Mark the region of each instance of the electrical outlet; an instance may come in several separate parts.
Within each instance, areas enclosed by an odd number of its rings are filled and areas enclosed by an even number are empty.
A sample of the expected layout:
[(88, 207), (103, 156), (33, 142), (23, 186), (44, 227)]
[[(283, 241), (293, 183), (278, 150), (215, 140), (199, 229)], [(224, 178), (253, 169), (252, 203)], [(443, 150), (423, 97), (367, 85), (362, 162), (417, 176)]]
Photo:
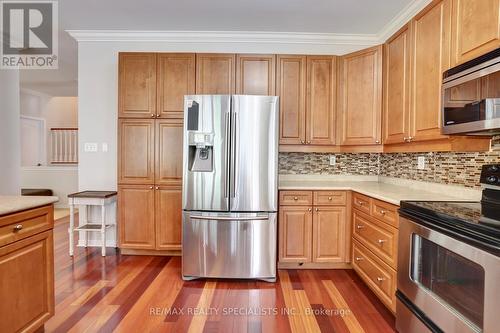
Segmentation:
[(424, 170), (425, 168), (426, 161), (425, 160), (425, 156), (418, 156), (417, 161), (417, 169), (420, 170)]
[(84, 146), (84, 152), (97, 152), (98, 150), (98, 144), (96, 143), (85, 143)]
[(336, 164), (336, 156), (334, 155), (330, 155), (329, 160), (330, 167), (331, 166), (335, 166)]

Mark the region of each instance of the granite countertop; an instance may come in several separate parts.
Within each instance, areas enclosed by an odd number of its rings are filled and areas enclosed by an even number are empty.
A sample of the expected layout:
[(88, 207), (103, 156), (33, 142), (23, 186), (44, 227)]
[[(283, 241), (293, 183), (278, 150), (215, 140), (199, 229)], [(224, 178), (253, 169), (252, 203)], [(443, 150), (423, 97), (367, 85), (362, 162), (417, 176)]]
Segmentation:
[(59, 200), (57, 196), (0, 196), (0, 216), (10, 214), (29, 209), (46, 205), (56, 202)]
[[(480, 201), (480, 191), (466, 189), (448, 185), (438, 185), (434, 189), (432, 184), (427, 186), (428, 189), (424, 189), (425, 186), (419, 186), (412, 184), (395, 184), (367, 178), (357, 180), (353, 176), (346, 180), (328, 176), (311, 179), (307, 177), (299, 177), (288, 176), (284, 177), (280, 177), (279, 190), (351, 190), (399, 206), (401, 201)], [(452, 196), (448, 193), (454, 193)], [(443, 187), (448, 186), (449, 189)]]

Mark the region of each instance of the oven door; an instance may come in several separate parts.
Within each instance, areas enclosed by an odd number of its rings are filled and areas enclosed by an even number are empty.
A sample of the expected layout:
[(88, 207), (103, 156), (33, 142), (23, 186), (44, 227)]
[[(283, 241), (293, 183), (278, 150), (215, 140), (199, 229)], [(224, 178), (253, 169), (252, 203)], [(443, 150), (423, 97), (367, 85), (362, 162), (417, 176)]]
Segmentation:
[(398, 289), (435, 324), (445, 332), (497, 332), (499, 324), (498, 313), (500, 306), (500, 258), (475, 247), (423, 226), (405, 218), (401, 218), (399, 233), (398, 272)]

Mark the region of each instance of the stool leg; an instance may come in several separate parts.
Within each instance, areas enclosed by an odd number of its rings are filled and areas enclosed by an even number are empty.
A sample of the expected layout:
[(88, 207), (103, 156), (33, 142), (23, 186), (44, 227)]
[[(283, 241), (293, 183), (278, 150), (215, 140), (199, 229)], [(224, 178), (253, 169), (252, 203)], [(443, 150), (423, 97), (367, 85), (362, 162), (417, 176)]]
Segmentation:
[(101, 215), (101, 230), (102, 248), (102, 256), (105, 256), (106, 254), (106, 237), (105, 218), (105, 205), (102, 206)]
[[(90, 222), (89, 215), (90, 217), (89, 210), (90, 212), (89, 205), (85, 205), (85, 224), (89, 224)], [(86, 232), (84, 232), (84, 247), (87, 248), (88, 246), (88, 233)]]
[(69, 255), (73, 257), (74, 251), (73, 245), (74, 247), (74, 230), (73, 232), (74, 226), (74, 206), (71, 202), (70, 207), (70, 223), (68, 231), (69, 235)]

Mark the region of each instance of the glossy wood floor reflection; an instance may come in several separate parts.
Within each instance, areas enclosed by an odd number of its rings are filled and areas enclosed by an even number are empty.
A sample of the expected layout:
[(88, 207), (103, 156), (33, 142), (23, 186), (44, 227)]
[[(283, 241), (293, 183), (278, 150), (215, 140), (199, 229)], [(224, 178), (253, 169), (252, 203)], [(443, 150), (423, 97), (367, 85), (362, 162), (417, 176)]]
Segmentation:
[(179, 257), (126, 256), (119, 254), (110, 248), (105, 258), (100, 257), (100, 249), (77, 249), (73, 259), (68, 256), (68, 217), (56, 221), (55, 230), (55, 256), (56, 314), (45, 326), (47, 332), (252, 332), (394, 332), (394, 318), (351, 270), (279, 270), (279, 282), (274, 284), (256, 281), (239, 281), (213, 280), (184, 282), (181, 278), (181, 262)]

